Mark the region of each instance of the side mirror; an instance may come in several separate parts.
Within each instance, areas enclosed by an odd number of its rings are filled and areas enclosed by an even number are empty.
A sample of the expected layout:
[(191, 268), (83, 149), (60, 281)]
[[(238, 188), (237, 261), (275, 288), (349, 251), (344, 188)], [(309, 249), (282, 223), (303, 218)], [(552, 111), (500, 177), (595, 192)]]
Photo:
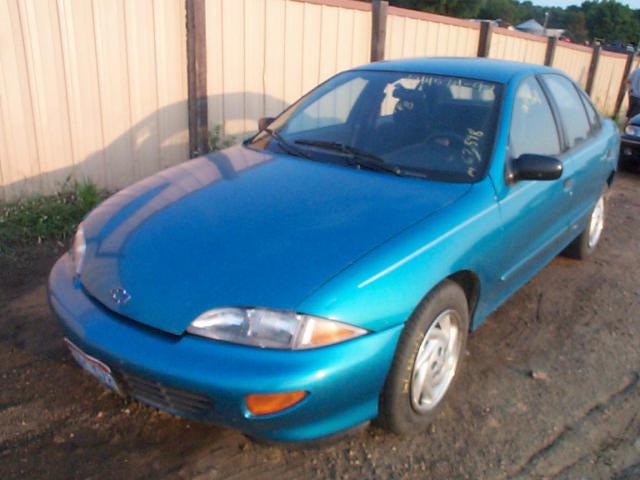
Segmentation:
[(273, 121), (275, 119), (272, 117), (263, 117), (259, 119), (258, 123), (259, 131), (261, 131), (268, 127)]
[(511, 168), (511, 177), (513, 181), (526, 180), (554, 180), (561, 177), (563, 170), (563, 165), (557, 158), (550, 156), (531, 154), (524, 154), (512, 161)]

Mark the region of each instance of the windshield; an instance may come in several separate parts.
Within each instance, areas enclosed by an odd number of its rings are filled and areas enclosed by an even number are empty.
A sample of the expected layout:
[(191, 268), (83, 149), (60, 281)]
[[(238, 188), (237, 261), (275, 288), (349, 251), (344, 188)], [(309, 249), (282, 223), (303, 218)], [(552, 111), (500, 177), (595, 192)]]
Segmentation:
[(491, 156), (498, 111), (500, 86), (494, 83), (448, 76), (397, 72), (365, 71), (351, 71), (337, 75), (305, 96), (271, 123), (268, 128), (246, 142), (251, 147), (294, 154), (313, 160), (343, 162), (348, 165), (363, 168), (369, 167), (389, 173), (456, 182), (475, 182), (483, 176)]

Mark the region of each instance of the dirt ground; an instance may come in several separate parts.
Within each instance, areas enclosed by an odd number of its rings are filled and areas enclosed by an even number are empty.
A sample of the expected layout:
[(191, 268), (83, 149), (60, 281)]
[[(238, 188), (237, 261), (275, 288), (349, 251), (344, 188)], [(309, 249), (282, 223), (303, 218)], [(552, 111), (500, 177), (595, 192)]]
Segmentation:
[(60, 329), (49, 314), (44, 290), (48, 271), (62, 249), (62, 245), (40, 245), (19, 265), (0, 261), (0, 479), (28, 478), (331, 478), (555, 478), (568, 479), (595, 478), (640, 479), (640, 174), (622, 174), (618, 179), (609, 201), (605, 236), (595, 256), (584, 263), (558, 258), (487, 320), (470, 339), (464, 367), (443, 411), (429, 430), (404, 439), (372, 427), (328, 446), (308, 448), (256, 444), (234, 431), (179, 419), (109, 393), (81, 371), (64, 348)]

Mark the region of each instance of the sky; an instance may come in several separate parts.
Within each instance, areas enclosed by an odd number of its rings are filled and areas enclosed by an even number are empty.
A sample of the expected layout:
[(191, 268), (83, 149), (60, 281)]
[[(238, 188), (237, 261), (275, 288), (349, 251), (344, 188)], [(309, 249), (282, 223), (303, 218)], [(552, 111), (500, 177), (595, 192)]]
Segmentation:
[[(532, 3), (543, 6), (554, 6), (565, 7), (571, 5), (578, 5), (582, 3), (582, 0), (532, 0)], [(619, 0), (620, 2), (630, 6), (635, 9), (640, 9), (640, 0)]]

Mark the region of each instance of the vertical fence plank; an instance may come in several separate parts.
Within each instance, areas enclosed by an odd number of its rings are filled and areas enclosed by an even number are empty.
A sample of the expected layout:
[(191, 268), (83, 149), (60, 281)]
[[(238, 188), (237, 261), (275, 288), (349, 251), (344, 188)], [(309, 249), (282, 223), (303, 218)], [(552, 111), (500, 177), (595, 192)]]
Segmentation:
[(426, 55), (436, 55), (438, 50), (438, 45), (437, 41), (438, 37), (438, 24), (431, 22), (426, 22), (427, 28), (427, 34), (425, 52)]
[(491, 44), (492, 29), (491, 22), (487, 21), (482, 21), (481, 26), (478, 45), (477, 56), (480, 57), (488, 57), (490, 52)]
[(389, 16), (387, 20), (385, 38), (386, 36), (384, 51), (383, 50), (384, 59), (394, 59), (402, 57), (403, 45), (403, 34), (405, 22), (405, 18), (397, 16)]
[(454, 50), (455, 46), (451, 44), (449, 38), (450, 26), (442, 23), (438, 23), (438, 55), (452, 56), (452, 50)]
[(370, 20), (371, 12), (356, 11), (358, 12), (354, 12), (354, 32), (353, 36), (354, 42), (352, 56), (352, 65), (356, 66), (366, 63), (370, 60), (371, 40), (372, 34), (371, 36), (372, 21)]
[(264, 116), (264, 93), (265, 45), (264, 41), (265, 21), (265, 0), (245, 0), (245, 23), (244, 34), (245, 51), (244, 66), (245, 74), (244, 81), (245, 123), (244, 132), (248, 133), (257, 132), (259, 119)]
[(31, 94), (41, 181), (43, 193), (50, 193), (59, 189), (65, 180), (72, 172), (74, 162), (70, 136), (69, 115), (59, 27), (55, 2), (51, 0), (36, 2), (32, 0), (18, 1), (25, 51), (29, 86)]
[(416, 41), (416, 54), (420, 56), (426, 56), (427, 44), (428, 26), (427, 22), (421, 21), (417, 24)]
[(593, 49), (592, 55), (587, 77), (585, 90), (587, 94), (591, 94), (593, 87), (594, 81), (596, 74), (601, 53), (602, 49), (601, 45), (596, 45)]
[(224, 91), (224, 78), (223, 74), (224, 68), (223, 57), (222, 0), (208, 0), (205, 7), (206, 27), (207, 32), (206, 37), (207, 46), (206, 50), (207, 60), (207, 70), (208, 120), (209, 130), (218, 127), (221, 129), (221, 134), (224, 129), (224, 103), (223, 99)]
[(264, 75), (265, 89), (265, 116), (274, 116), (280, 113), (285, 106), (284, 74), (285, 62), (285, 0), (271, 0), (265, 4), (266, 11), (265, 16), (265, 71)]
[(189, 121), (189, 149), (191, 158), (206, 153), (208, 149), (208, 106), (206, 89), (207, 85), (206, 40), (206, 13), (205, 0), (186, 0), (187, 24), (187, 61)]
[(246, 13), (244, 4), (244, 0), (223, 0), (222, 7), (223, 53), (223, 65), (225, 128), (225, 134), (241, 138), (245, 133), (245, 104), (244, 100), (245, 64), (244, 58), (246, 54), (244, 17)]
[(347, 48), (350, 44), (345, 41), (345, 32), (348, 36), (348, 30), (352, 33), (352, 29), (345, 25), (345, 19), (339, 17), (343, 14), (341, 9), (323, 7), (321, 24), (322, 28), (321, 35), (321, 39), (320, 60), (319, 64), (320, 70), (319, 75), (320, 81), (324, 81), (339, 70), (344, 68), (345, 58), (350, 52), (350, 48)]
[[(188, 97), (185, 38), (186, 40), (185, 5), (180, 1), (154, 0), (154, 23), (157, 76), (159, 137), (158, 142), (160, 150), (160, 167), (165, 168), (186, 160), (189, 156), (188, 139), (188, 129), (184, 129), (188, 122)], [(203, 95), (206, 99), (206, 90)]]
[(600, 56), (597, 69), (590, 94), (591, 98), (605, 116), (609, 116), (615, 113), (616, 105), (620, 87), (623, 82), (623, 77), (625, 66), (627, 59), (626, 55), (617, 53), (603, 51)]
[(62, 0), (57, 3), (60, 22), (63, 57), (70, 121), (73, 156), (75, 160), (77, 177), (90, 178), (99, 185), (106, 184), (106, 166), (104, 160), (102, 125), (102, 115), (100, 111), (100, 93), (96, 57), (92, 7), (91, 3), (80, 0)]
[(133, 154), (132, 132), (129, 128), (131, 121), (128, 63), (126, 40), (124, 5), (123, 1), (103, 2), (99, 0), (94, 0), (92, 4), (95, 30), (96, 56), (100, 93), (100, 108), (103, 130), (104, 160), (106, 164), (106, 187), (110, 189), (118, 188), (128, 184), (135, 178), (135, 158)]
[[(332, 21), (332, 18), (336, 18), (338, 27), (337, 34), (337, 44), (335, 48), (336, 62), (335, 73), (352, 67), (353, 50), (354, 40), (354, 19), (355, 11), (346, 9), (325, 8), (322, 24), (324, 29), (326, 24)], [(323, 38), (321, 50), (323, 51), (327, 48), (334, 49), (333, 45), (325, 43)], [(328, 15), (328, 9), (337, 13), (337, 18)]]
[(553, 65), (558, 40), (557, 37), (549, 37), (547, 41), (547, 45), (545, 54), (545, 58), (544, 65), (549, 66)]
[(371, 42), (371, 61), (373, 62), (385, 59), (385, 47), (388, 5), (388, 1), (378, 0), (372, 0), (372, 19)]
[(42, 191), (34, 116), (23, 34), (19, 14), (18, 5), (15, 0), (0, 0), (0, 115), (2, 119), (2, 134), (5, 140), (5, 146), (0, 159), (3, 177), (2, 189), (7, 199)]
[(309, 3), (304, 3), (303, 35), (302, 46), (304, 53), (302, 59), (302, 92), (306, 93), (317, 85), (319, 77), (320, 65), (320, 51), (322, 47), (320, 40), (321, 32), (322, 10), (322, 6)]
[(627, 57), (617, 97), (613, 114), (615, 118), (619, 115), (624, 99), (625, 93), (626, 95), (627, 86), (626, 82), (628, 77), (635, 62), (635, 52), (632, 51), (627, 54)]
[(157, 72), (155, 52), (155, 36), (153, 20), (153, 3), (149, 0), (141, 0), (134, 2), (125, 1), (125, 11), (128, 67), (129, 75), (132, 135), (135, 163), (136, 179), (141, 179), (158, 171), (160, 167), (160, 150), (157, 141), (158, 136), (157, 95)]
[(418, 21), (414, 19), (406, 18), (403, 39), (403, 50), (402, 54), (406, 57), (416, 57), (416, 41), (417, 27)]
[(297, 100), (302, 94), (302, 67), (303, 49), (302, 50), (303, 39), (304, 5), (302, 3), (286, 1), (285, 22), (285, 30), (284, 71), (285, 99), (286, 104), (290, 104)]

